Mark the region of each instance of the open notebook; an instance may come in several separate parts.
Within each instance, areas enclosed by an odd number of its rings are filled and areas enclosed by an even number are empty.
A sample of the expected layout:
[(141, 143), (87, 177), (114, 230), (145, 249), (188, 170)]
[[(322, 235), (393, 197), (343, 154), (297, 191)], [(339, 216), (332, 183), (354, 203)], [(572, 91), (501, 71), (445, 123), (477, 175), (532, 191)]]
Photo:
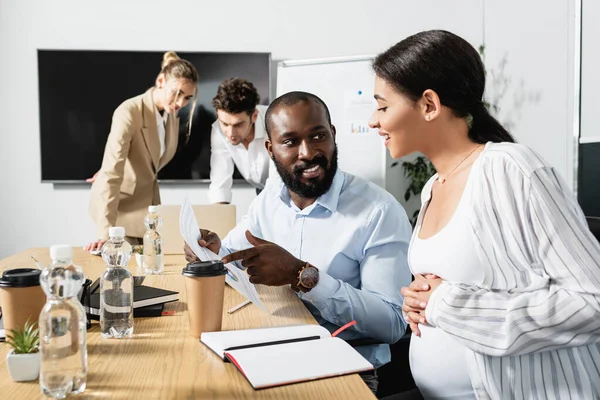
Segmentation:
[(375, 368), (344, 340), (334, 337), (324, 328), (318, 325), (298, 325), (281, 327), (245, 330), (203, 333), (200, 340), (223, 359), (231, 361), (240, 371), (255, 389), (260, 389), (311, 380), (348, 374), (370, 370)]

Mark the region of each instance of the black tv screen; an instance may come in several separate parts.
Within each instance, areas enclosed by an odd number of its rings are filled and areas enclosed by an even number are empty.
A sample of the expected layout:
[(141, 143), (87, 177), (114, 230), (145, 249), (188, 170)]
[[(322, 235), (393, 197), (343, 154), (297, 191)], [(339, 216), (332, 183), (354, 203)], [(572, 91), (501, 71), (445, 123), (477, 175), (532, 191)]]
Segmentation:
[[(153, 86), (159, 71), (164, 52), (62, 50), (38, 50), (39, 101), (42, 181), (62, 183), (81, 182), (90, 177), (100, 168), (114, 110), (125, 100), (143, 93)], [(192, 62), (197, 68), (199, 75), (197, 106), (192, 123), (192, 131), (187, 146), (185, 140), (190, 105), (180, 111), (180, 132), (178, 149), (174, 158), (158, 175), (160, 182), (184, 182), (210, 179), (210, 137), (211, 125), (217, 118), (211, 103), (220, 83), (226, 78), (241, 77), (253, 82), (261, 97), (261, 104), (270, 104), (270, 53), (234, 53), (178, 52), (179, 56)], [(242, 178), (237, 171), (233, 178)]]
[(578, 199), (581, 206), (582, 210), (586, 216), (600, 217), (600, 186), (598, 183), (598, 176), (600, 173), (600, 142), (594, 142), (590, 143), (584, 143), (579, 145), (578, 191)]

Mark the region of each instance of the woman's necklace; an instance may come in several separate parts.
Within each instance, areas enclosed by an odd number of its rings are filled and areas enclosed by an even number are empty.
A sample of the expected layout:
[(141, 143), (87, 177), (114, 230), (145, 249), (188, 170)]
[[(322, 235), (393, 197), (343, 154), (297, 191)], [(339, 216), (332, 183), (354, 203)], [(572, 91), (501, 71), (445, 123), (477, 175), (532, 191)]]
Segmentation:
[(467, 159), (472, 155), (474, 151), (480, 147), (482, 145), (477, 145), (453, 168), (445, 177), (445, 178), (440, 177), (438, 173), (437, 181), (441, 184), (444, 184), (449, 176)]

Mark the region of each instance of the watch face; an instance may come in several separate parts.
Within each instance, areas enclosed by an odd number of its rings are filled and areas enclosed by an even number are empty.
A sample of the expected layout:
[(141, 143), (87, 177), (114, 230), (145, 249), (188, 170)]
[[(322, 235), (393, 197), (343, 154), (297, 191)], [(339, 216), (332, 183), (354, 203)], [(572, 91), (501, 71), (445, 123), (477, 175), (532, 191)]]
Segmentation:
[(319, 280), (319, 273), (318, 269), (312, 266), (307, 266), (302, 272), (300, 278), (300, 282), (303, 287), (311, 289), (314, 288), (317, 284)]

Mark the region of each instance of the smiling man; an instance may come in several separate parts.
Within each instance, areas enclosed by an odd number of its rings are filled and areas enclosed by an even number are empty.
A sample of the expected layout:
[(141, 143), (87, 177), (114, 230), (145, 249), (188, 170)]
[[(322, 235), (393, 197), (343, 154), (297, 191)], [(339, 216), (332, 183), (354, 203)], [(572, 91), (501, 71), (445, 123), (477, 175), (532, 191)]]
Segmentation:
[(217, 119), (212, 125), (211, 138), (210, 183), (208, 195), (210, 203), (230, 203), (232, 198), (232, 188), (234, 164), (246, 181), (256, 188), (258, 193), (263, 189), (269, 175), (270, 159), (265, 148), (266, 133), (264, 120), (267, 107), (259, 105), (260, 96), (254, 85), (245, 79), (237, 78), (233, 78), (223, 81), (220, 85), (216, 95), (213, 99), (212, 104), (216, 111)]
[[(291, 285), (319, 323), (332, 332), (355, 319), (357, 324), (341, 333), (343, 339), (371, 338), (381, 343), (357, 347), (358, 351), (377, 368), (390, 361), (389, 345), (400, 339), (404, 333), (406, 325), (401, 315), (402, 299), (399, 288), (410, 283), (411, 278), (406, 259), (411, 228), (404, 210), (390, 194), (372, 183), (339, 170), (337, 164), (336, 132), (325, 104), (317, 96), (303, 92), (290, 92), (276, 99), (267, 110), (266, 116), (268, 139), (265, 144), (281, 179), (270, 179), (263, 193), (252, 202), (247, 215), (227, 236), (222, 243), (216, 234), (206, 231), (199, 243), (222, 256), (225, 262), (236, 262), (247, 269), (251, 282), (269, 285)], [(362, 374), (363, 378), (375, 393), (377, 386), (376, 372)], [(186, 245), (186, 260), (196, 260), (195, 256)]]

